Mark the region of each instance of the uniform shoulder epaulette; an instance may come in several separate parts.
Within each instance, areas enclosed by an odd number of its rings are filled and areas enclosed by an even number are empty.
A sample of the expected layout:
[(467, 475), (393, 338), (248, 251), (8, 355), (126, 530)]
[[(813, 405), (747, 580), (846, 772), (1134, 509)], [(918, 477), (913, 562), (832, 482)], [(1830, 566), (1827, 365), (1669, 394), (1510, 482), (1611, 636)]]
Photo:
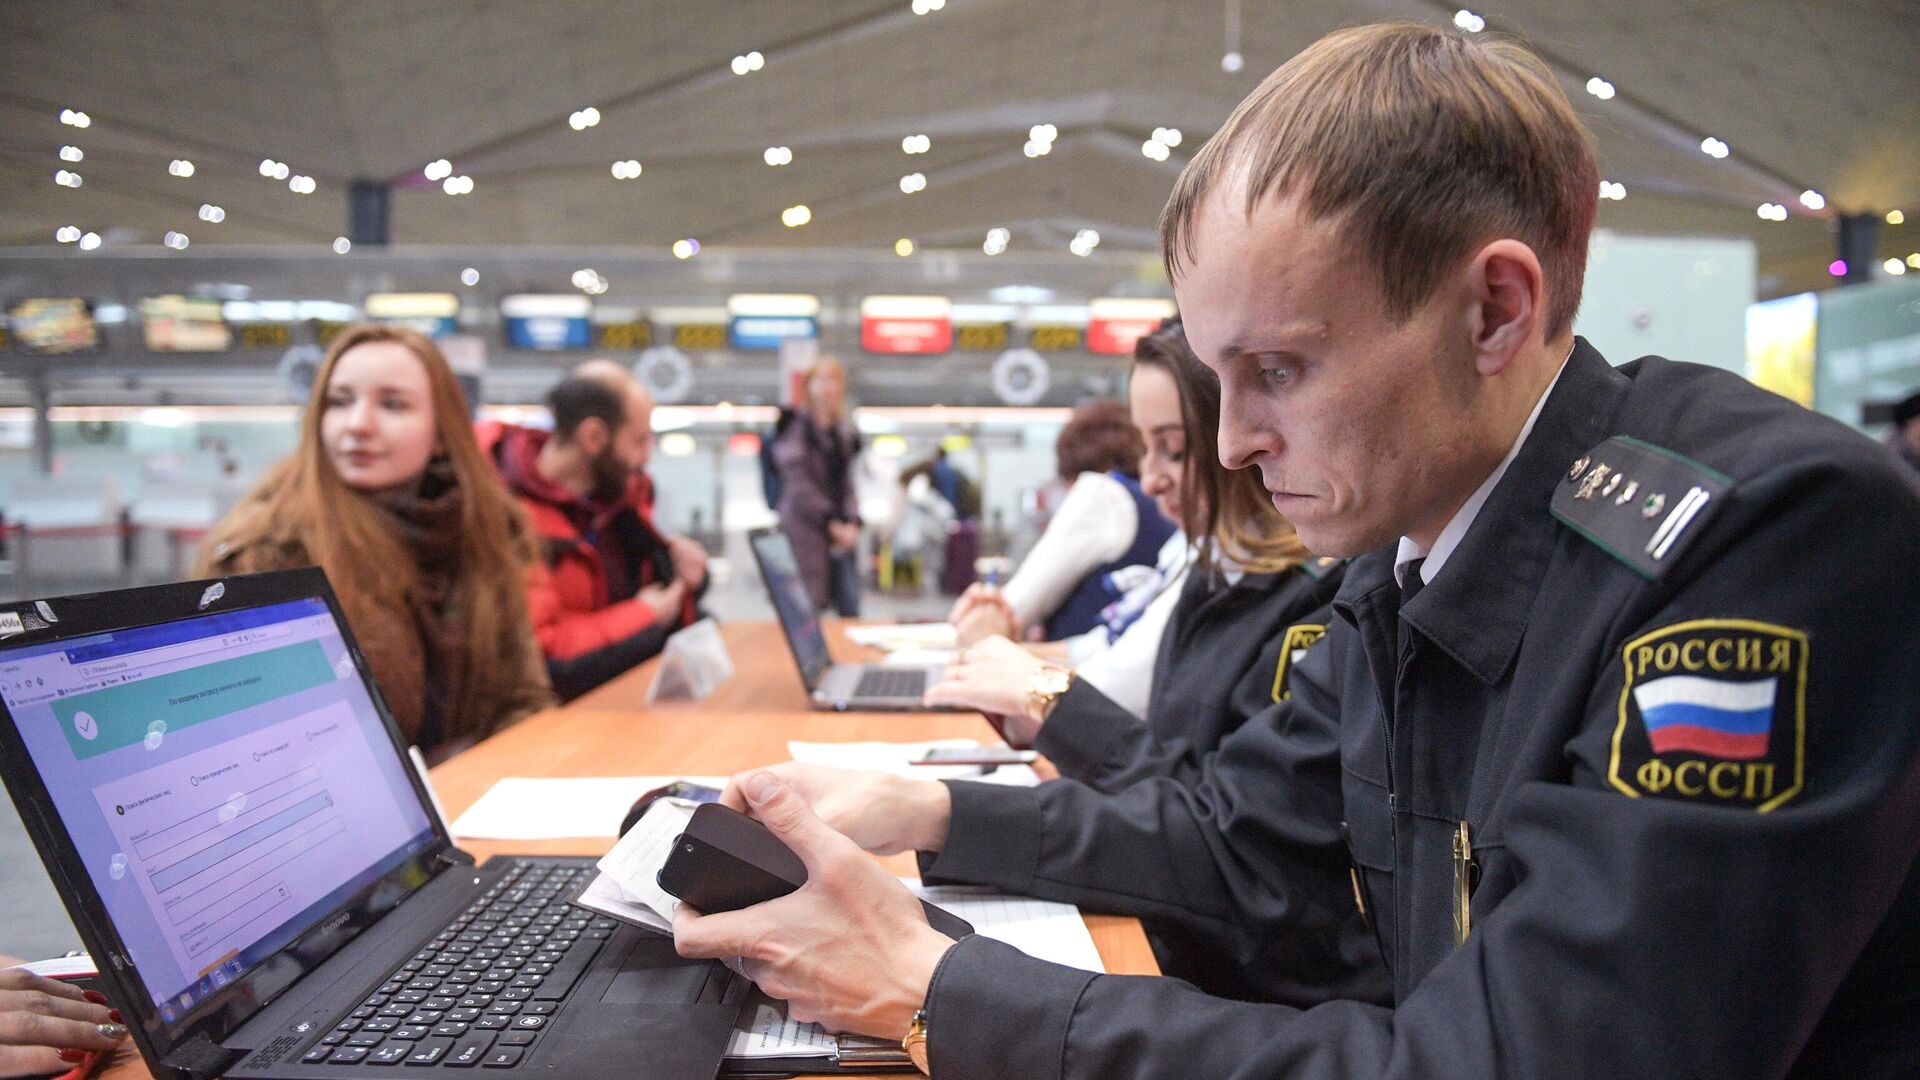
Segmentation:
[(1574, 460), (1551, 499), (1551, 512), (1559, 520), (1649, 580), (1658, 580), (1717, 511), (1733, 482), (1730, 477), (1674, 451), (1626, 436), (1615, 436)]
[(1321, 580), (1347, 560), (1340, 557), (1332, 556), (1310, 557), (1300, 565), (1301, 569), (1315, 580)]

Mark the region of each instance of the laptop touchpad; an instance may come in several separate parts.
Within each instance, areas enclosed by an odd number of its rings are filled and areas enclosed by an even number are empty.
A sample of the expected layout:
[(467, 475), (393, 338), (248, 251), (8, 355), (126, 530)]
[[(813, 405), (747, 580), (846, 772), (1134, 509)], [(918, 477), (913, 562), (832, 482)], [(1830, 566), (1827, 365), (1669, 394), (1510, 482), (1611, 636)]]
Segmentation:
[(710, 961), (690, 961), (677, 955), (671, 940), (659, 938), (641, 938), (620, 962), (620, 968), (601, 998), (603, 1002), (613, 1004), (678, 1004), (696, 1002), (708, 979), (712, 966)]

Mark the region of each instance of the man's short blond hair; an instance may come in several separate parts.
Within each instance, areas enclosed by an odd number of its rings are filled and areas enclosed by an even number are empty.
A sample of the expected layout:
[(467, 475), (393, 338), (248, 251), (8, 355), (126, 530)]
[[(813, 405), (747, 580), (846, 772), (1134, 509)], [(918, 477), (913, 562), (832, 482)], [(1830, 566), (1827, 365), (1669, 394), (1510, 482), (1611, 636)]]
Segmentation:
[(1248, 215), (1266, 196), (1297, 196), (1310, 219), (1333, 219), (1374, 266), (1391, 313), (1402, 320), (1430, 298), (1446, 273), (1484, 242), (1507, 236), (1528, 244), (1542, 261), (1546, 292), (1543, 318), (1548, 341), (1570, 328), (1580, 300), (1589, 237), (1597, 210), (1599, 176), (1591, 142), (1553, 75), (1534, 53), (1511, 41), (1479, 38), (1410, 23), (1387, 23), (1348, 29), (1326, 35), (1275, 71), (1245, 100), (1183, 170), (1160, 221), (1161, 242), (1170, 275), (1192, 256), (1196, 215), (1205, 196), (1235, 173), (1244, 174)]

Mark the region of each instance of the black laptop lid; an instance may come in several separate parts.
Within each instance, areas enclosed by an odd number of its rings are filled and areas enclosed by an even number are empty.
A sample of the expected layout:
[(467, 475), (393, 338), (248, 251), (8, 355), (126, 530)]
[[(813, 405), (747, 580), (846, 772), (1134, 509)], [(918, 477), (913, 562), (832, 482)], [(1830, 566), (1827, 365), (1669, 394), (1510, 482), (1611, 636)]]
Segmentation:
[(217, 1041), (443, 867), (449, 843), (401, 749), (400, 740), (319, 570), (305, 570), (42, 601), (0, 608), (0, 768), (19, 810), (103, 973), (120, 984), (120, 1002), (156, 1059), (193, 1034)]
[(784, 533), (776, 529), (765, 528), (750, 531), (749, 541), (770, 593), (770, 598), (808, 690), (812, 691), (831, 662), (829, 651), (814, 605), (799, 572), (791, 543)]

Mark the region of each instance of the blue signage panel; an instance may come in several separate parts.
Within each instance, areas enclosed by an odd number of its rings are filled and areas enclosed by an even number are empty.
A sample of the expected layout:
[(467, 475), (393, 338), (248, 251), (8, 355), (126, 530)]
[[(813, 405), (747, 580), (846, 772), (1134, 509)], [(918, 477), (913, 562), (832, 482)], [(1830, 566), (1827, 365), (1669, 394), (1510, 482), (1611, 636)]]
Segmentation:
[(587, 349), (590, 344), (590, 326), (588, 317), (532, 316), (528, 317), (508, 317), (504, 319), (506, 341), (510, 347), (533, 350)]
[(812, 316), (784, 316), (738, 315), (731, 318), (729, 336), (731, 345), (734, 349), (753, 351), (777, 351), (782, 341), (788, 339), (810, 339), (818, 337), (818, 319)]

